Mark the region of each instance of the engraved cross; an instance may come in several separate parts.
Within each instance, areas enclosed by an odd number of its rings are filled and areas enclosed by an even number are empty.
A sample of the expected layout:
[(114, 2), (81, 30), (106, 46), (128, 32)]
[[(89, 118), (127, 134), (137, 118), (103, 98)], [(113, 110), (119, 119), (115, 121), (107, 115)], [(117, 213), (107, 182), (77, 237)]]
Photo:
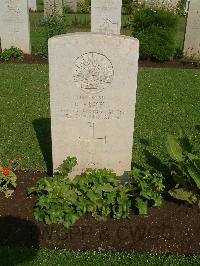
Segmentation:
[(89, 122), (88, 122), (90, 130), (89, 134), (90, 136), (90, 137), (86, 139), (82, 139), (80, 136), (78, 141), (83, 142), (87, 142), (88, 144), (88, 148), (90, 156), (89, 160), (88, 167), (94, 167), (96, 165), (95, 160), (95, 145), (93, 144), (100, 142), (100, 141), (104, 143), (102, 144), (106, 144), (107, 143), (107, 139), (106, 136), (102, 137), (96, 137), (95, 130), (95, 123)]

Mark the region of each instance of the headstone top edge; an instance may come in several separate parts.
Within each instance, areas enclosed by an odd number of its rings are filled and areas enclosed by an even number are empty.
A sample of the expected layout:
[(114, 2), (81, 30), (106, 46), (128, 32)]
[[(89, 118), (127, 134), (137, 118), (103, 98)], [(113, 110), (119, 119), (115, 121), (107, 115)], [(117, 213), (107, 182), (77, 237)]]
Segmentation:
[(51, 42), (58, 39), (66, 37), (66, 38), (68, 37), (89, 36), (95, 36), (104, 37), (108, 38), (113, 37), (120, 39), (129, 40), (134, 40), (134, 41), (139, 43), (139, 40), (136, 38), (124, 35), (112, 34), (107, 34), (91, 32), (76, 32), (74, 33), (70, 33), (58, 35), (53, 37), (49, 38), (48, 42)]

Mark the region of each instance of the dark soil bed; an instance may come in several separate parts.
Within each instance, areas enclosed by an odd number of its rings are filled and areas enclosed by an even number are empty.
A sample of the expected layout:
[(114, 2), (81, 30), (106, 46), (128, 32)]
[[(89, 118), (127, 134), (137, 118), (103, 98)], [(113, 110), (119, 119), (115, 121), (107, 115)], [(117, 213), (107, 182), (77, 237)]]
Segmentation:
[(33, 196), (27, 197), (27, 188), (33, 186), (39, 178), (45, 175), (44, 173), (26, 171), (17, 171), (18, 185), (16, 190), (12, 197), (7, 199), (0, 194), (0, 245), (9, 245), (28, 246), (82, 250), (95, 249), (97, 250), (108, 249), (145, 252), (146, 251), (153, 252), (181, 254), (200, 254), (200, 209), (196, 206), (190, 207), (184, 204), (179, 204), (172, 201), (165, 201), (164, 206), (160, 209), (150, 208), (148, 216), (140, 216), (132, 212), (129, 219), (121, 220), (108, 219), (106, 222), (96, 220), (89, 215), (82, 218), (71, 228), (67, 230), (62, 226), (55, 225), (53, 226), (48, 226), (41, 222), (37, 223), (34, 219), (33, 214), (33, 208), (36, 200)]
[(48, 64), (48, 60), (47, 59), (43, 59), (43, 58), (37, 55), (24, 55), (24, 59), (22, 60), (14, 59), (7, 61), (0, 60), (0, 64)]
[[(192, 69), (198, 69), (200, 68), (200, 64), (199, 66), (191, 63), (185, 63), (178, 61), (171, 61), (159, 62), (148, 60), (139, 60), (139, 67), (143, 67), (162, 68), (173, 68)], [(6, 61), (0, 60), (0, 64), (48, 64), (48, 60), (46, 59), (44, 59), (37, 55), (25, 55), (23, 60), (21, 61), (20, 61), (17, 59), (13, 59), (9, 61)]]

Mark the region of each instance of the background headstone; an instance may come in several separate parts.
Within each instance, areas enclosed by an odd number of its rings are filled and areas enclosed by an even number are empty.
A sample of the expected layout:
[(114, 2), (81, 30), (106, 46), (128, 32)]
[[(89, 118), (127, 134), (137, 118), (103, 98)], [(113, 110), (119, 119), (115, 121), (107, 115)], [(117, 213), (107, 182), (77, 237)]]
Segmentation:
[(73, 34), (68, 34), (49, 39), (49, 66), (51, 113), (52, 145), (53, 163), (54, 170), (69, 156), (76, 156), (78, 160), (78, 165), (75, 169), (72, 175), (79, 174), (87, 168), (106, 168), (115, 170), (119, 176), (125, 172), (123, 171), (131, 169), (133, 137), (136, 94), (138, 65), (139, 49), (139, 43), (137, 39), (118, 35), (107, 35), (91, 33), (77, 33)]
[(200, 0), (190, 0), (189, 7), (187, 22), (185, 37), (184, 48), (184, 55), (189, 58), (198, 59), (200, 59)]
[(53, 15), (62, 16), (63, 12), (63, 1), (61, 0), (44, 0), (44, 15), (45, 17)]
[(1, 0), (0, 9), (0, 30), (1, 46), (2, 50), (6, 48), (8, 49), (12, 47), (13, 46), (21, 49), (26, 54), (30, 54), (31, 52), (30, 37), (29, 18), (29, 14), (28, 5), (27, 1), (17, 0)]
[(74, 11), (72, 12), (77, 12), (77, 0), (63, 0), (63, 6), (70, 8), (70, 10)]
[(37, 5), (36, 0), (28, 0), (28, 8), (32, 11), (37, 11)]
[(122, 0), (92, 0), (91, 3), (91, 32), (103, 33), (108, 34), (120, 34), (121, 26), (121, 18)]

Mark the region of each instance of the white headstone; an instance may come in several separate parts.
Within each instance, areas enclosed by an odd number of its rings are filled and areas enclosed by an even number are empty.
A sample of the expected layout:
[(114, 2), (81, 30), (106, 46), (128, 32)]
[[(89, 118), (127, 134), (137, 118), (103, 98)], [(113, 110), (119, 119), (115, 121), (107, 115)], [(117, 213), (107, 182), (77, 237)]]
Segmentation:
[(36, 0), (28, 0), (28, 4), (29, 10), (33, 11), (37, 11), (37, 5)]
[(75, 169), (72, 175), (79, 174), (87, 168), (106, 168), (115, 170), (119, 176), (125, 172), (123, 171), (131, 169), (133, 137), (135, 108), (139, 51), (139, 43), (137, 39), (118, 35), (107, 35), (91, 33), (76, 33), (74, 34), (67, 34), (49, 39), (49, 64), (50, 70), (49, 74), (50, 82), (51, 119), (52, 141), (53, 166), (55, 170), (68, 156), (76, 156), (78, 160), (78, 165)]
[(29, 14), (28, 5), (27, 1), (17, 0), (1, 0), (0, 11), (0, 30), (1, 46), (2, 50), (7, 48), (8, 49), (12, 47), (16, 47), (21, 49), (26, 54), (30, 54), (31, 52), (30, 38), (29, 19)]
[(63, 1), (61, 0), (44, 0), (44, 16), (47, 17), (53, 15), (62, 16), (63, 12)]
[(63, 5), (66, 7), (70, 8), (73, 12), (77, 12), (77, 0), (63, 0)]
[(103, 33), (108, 34), (120, 34), (121, 26), (121, 18), (122, 0), (92, 0), (91, 3), (91, 32)]
[(189, 6), (189, 10), (188, 14), (186, 30), (185, 36), (184, 49), (184, 55), (189, 58), (198, 59), (200, 59), (200, 0), (190, 0)]

